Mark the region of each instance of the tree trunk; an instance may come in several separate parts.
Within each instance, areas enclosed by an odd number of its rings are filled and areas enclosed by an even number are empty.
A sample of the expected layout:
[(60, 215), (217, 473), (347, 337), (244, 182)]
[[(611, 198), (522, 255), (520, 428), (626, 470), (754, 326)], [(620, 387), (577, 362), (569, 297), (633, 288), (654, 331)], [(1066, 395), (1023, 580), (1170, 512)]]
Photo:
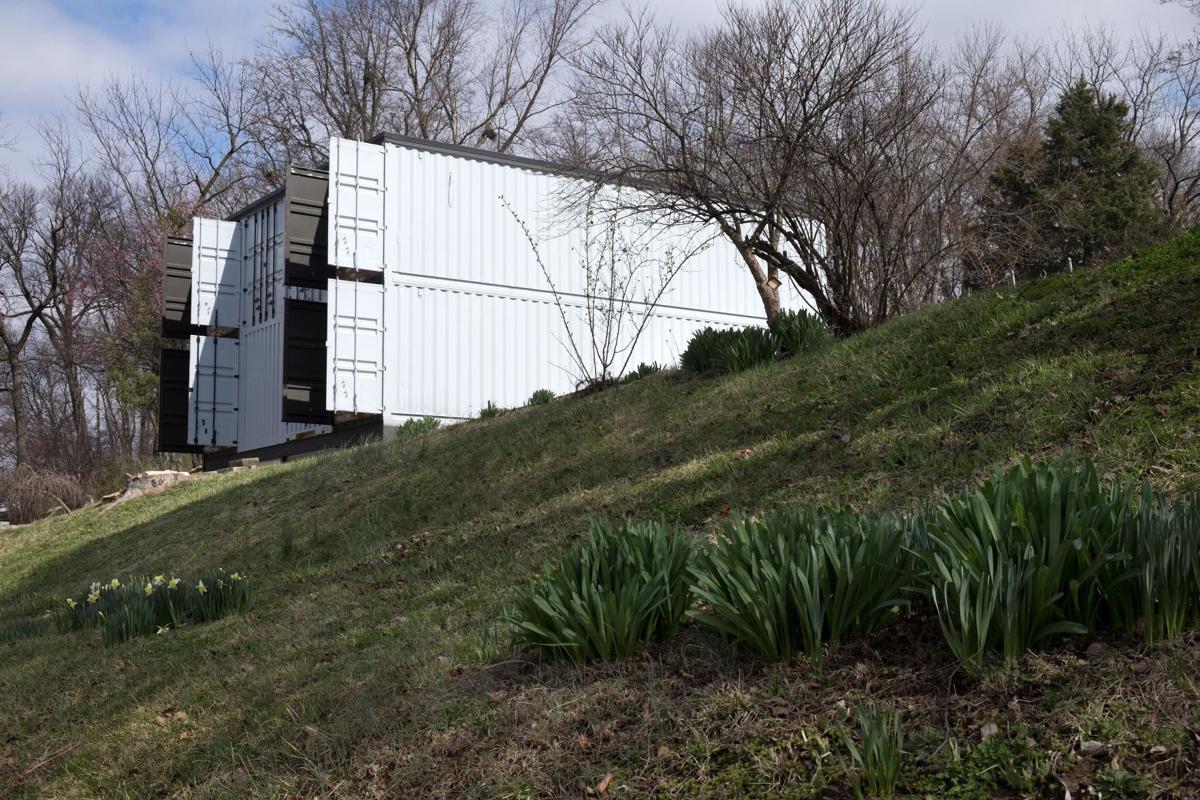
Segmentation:
[(88, 422), (84, 394), (79, 375), (78, 367), (71, 361), (64, 359), (64, 368), (65, 378), (67, 382), (71, 406), (75, 440), (74, 444), (76, 451), (74, 461), (77, 466), (77, 472), (82, 476), (86, 471), (92, 460), (92, 455), (89, 444)]
[(814, 275), (805, 270), (803, 266), (777, 250), (768, 254), (777, 265), (779, 270), (792, 278), (801, 289), (808, 293), (816, 307), (817, 312), (838, 335), (847, 336), (859, 332), (866, 327), (851, 316), (848, 310), (841, 307), (830, 298), (829, 294)]
[(19, 355), (10, 349), (8, 356), (11, 404), (14, 430), (16, 466), (20, 466), (28, 463), (28, 446), (24, 405), (24, 366)]
[(739, 252), (754, 280), (758, 293), (763, 305), (766, 318), (769, 323), (780, 311), (779, 290), (771, 285), (771, 279), (777, 277), (777, 271), (773, 266), (764, 271), (760, 260), (747, 243), (738, 247)]

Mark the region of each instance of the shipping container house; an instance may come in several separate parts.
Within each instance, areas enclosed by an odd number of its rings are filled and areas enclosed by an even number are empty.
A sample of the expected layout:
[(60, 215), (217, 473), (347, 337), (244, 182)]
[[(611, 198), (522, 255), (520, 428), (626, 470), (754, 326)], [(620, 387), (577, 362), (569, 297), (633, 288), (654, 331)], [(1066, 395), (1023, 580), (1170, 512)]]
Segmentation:
[[(762, 303), (735, 250), (716, 230), (698, 225), (670, 225), (646, 214), (611, 216), (600, 201), (586, 214), (575, 201), (592, 185), (573, 171), (536, 160), (387, 134), (368, 142), (332, 138), (327, 169), (290, 168), (283, 187), (225, 220), (195, 218), (191, 239), (169, 238), (165, 241), (159, 434), (161, 451), (203, 453), (207, 469), (238, 457), (278, 458), (383, 434), (408, 419), (430, 416), (449, 422), (470, 418), (490, 403), (503, 407), (522, 405), (536, 388), (570, 393), (581, 376), (575, 353), (590, 362), (594, 335), (616, 336), (617, 364), (675, 363), (694, 330), (707, 326), (732, 327), (763, 323)], [(784, 306), (800, 305), (799, 293), (784, 285)], [(602, 187), (602, 193), (638, 191), (630, 187)], [(631, 333), (644, 325), (635, 347)]]

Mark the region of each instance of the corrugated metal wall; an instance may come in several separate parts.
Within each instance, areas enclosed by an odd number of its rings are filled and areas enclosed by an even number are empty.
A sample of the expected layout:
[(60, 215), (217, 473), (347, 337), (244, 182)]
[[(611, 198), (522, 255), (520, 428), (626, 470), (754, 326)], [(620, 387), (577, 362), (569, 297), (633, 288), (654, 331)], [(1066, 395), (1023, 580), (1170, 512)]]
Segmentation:
[[(592, 334), (586, 321), (587, 297), (609, 293), (589, 282), (584, 261), (600, 259), (608, 229), (602, 202), (590, 221), (578, 212), (563, 212), (565, 198), (583, 186), (577, 179), (541, 170), (391, 144), (372, 145), (335, 139), (331, 142), (330, 247), (344, 267), (385, 270), (384, 286), (356, 290), (353, 283), (331, 280), (327, 404), (338, 411), (373, 411), (378, 384), (383, 374), (385, 411), (393, 422), (424, 414), (457, 419), (473, 416), (490, 401), (506, 407), (524, 403), (538, 387), (571, 392), (582, 375), (572, 355), (570, 340), (591, 364)], [(623, 296), (637, 301), (654, 300), (665, 272), (674, 273), (627, 363), (631, 369), (641, 362), (675, 363), (696, 328), (756, 325), (763, 320), (762, 302), (734, 247), (710, 227), (662, 227), (649, 218), (622, 217), (613, 249), (640, 264), (640, 288)], [(634, 301), (617, 349), (624, 351), (648, 306)], [(784, 307), (797, 305), (798, 298), (785, 286)], [(377, 329), (378, 303), (383, 305), (384, 330)], [(377, 299), (363, 306), (364, 292)], [(378, 242), (380, 215), (383, 219), (382, 242)], [(626, 361), (622, 351), (615, 368)]]
[[(476, 415), (489, 401), (504, 407), (523, 405), (535, 389), (548, 388), (560, 394), (575, 390), (579, 372), (571, 354), (564, 313), (581, 354), (590, 361), (591, 339), (582, 303), (564, 303), (561, 310), (552, 298), (538, 292), (491, 292), (484, 288), (447, 283), (418, 285), (411, 283), (388, 286), (386, 300), (385, 372), (387, 412), (393, 422), (421, 414), (460, 419)], [(629, 368), (645, 363), (674, 364), (694, 330), (707, 325), (728, 326), (730, 321), (713, 314), (690, 314), (660, 309), (652, 315), (632, 352), (621, 352), (615, 365), (618, 370), (628, 354)], [(620, 346), (624, 351), (632, 339), (627, 329)], [(633, 325), (640, 321), (640, 314), (625, 324)]]
[[(520, 223), (527, 227), (560, 293), (582, 295), (586, 290), (583, 264), (586, 222), (580, 214), (560, 212), (563, 197), (580, 189), (578, 180), (534, 170), (389, 145), (387, 166), (393, 174), (389, 176), (386, 212), (389, 242), (397, 242), (394, 275), (449, 278), (494, 286), (549, 292), (550, 288)], [(625, 218), (621, 225), (622, 236), (650, 261), (666, 261), (669, 255), (685, 264), (659, 303), (665, 308), (717, 311), (758, 320), (763, 316), (761, 301), (734, 247), (715, 231), (694, 226), (683, 232)], [(592, 238), (604, 236), (602, 220), (593, 219)], [(612, 192), (636, 193), (627, 187)]]
[[(604, 294), (603, 286), (588, 285), (584, 259), (601, 257), (589, 239), (602, 243), (607, 231), (602, 210), (591, 220), (562, 212), (564, 197), (581, 186), (576, 179), (534, 168), (392, 144), (376, 145), (333, 139), (331, 149), (327, 247), (331, 264), (368, 273), (382, 271), (382, 284), (329, 280), (324, 289), (284, 285), (289, 240), (284, 229), (287, 197), (251, 210), (235, 222), (196, 220), (193, 268), (194, 323), (238, 327), (239, 339), (193, 336), (188, 432), (203, 444), (236, 445), (241, 452), (280, 443), (306, 432), (327, 433), (325, 410), (306, 423), (283, 423), (286, 342), (285, 300), (306, 302), (325, 318), (325, 385), (321, 388), (320, 325), (316, 325), (312, 352), (297, 355), (317, 372), (311, 384), (330, 410), (383, 414), (390, 423), (425, 415), (454, 419), (475, 416), (489, 401), (506, 407), (524, 403), (535, 389), (571, 392), (581, 376), (570, 342), (592, 363), (592, 333), (586, 320), (587, 295)], [(633, 301), (651, 299), (661, 284), (661, 271), (683, 265), (660, 298), (633, 353), (624, 352), (648, 306), (634, 301), (621, 334), (614, 370), (644, 362), (675, 363), (694, 330), (705, 326), (728, 327), (761, 323), (761, 301), (732, 245), (708, 228), (666, 228), (627, 217), (612, 247), (642, 265)], [(785, 289), (784, 306), (799, 306), (797, 295)], [(304, 199), (319, 210), (319, 200)]]
[(284, 263), (284, 199), (255, 211), (239, 221), (242, 246), (240, 356), (238, 451), (247, 451), (284, 442), (306, 431), (327, 432), (330, 427), (311, 424), (282, 422), (284, 337), (283, 300), (285, 294), (313, 294), (311, 290), (299, 290), (283, 285)]
[(335, 137), (330, 140), (329, 193), (329, 217), (333, 222), (329, 247), (330, 263), (336, 266), (356, 269), (381, 270), (385, 263), (385, 251), (388, 245), (384, 229), (384, 214), (387, 170), (385, 166), (386, 151), (384, 147)]

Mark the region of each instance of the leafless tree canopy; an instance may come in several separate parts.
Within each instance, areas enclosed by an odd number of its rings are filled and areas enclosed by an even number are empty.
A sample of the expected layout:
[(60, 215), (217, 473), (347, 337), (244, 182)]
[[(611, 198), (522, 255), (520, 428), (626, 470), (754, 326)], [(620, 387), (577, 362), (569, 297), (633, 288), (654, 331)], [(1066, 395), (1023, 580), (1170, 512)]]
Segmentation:
[(817, 312), (843, 331), (854, 331), (956, 291), (962, 229), (979, 185), (1006, 142), (1032, 128), (1040, 117), (1046, 88), (1029, 64), (1035, 58), (1020, 48), (1005, 48), (1002, 34), (994, 30), (975, 31), (943, 58), (921, 47), (911, 12), (896, 11), (875, 0), (818, 0), (802, 3), (777, 0), (759, 8), (730, 8), (720, 29), (684, 39), (643, 13), (602, 32), (596, 45), (577, 60), (570, 149), (597, 164), (606, 178), (636, 179), (659, 187), (654, 204), (717, 222), (740, 251), (771, 315), (778, 301), (760, 290), (774, 270), (789, 277), (813, 298)]
[(585, 43), (584, 24), (600, 0), (508, 0), (491, 7), (474, 0), (302, 0), (279, 9), (274, 39), (249, 65), (260, 92), (255, 127), (260, 139), (278, 144), (278, 156), (290, 161), (319, 161), (330, 134), (365, 140), (384, 130), (437, 140), (509, 151), (536, 136), (537, 123), (562, 100), (554, 81), (555, 71)]

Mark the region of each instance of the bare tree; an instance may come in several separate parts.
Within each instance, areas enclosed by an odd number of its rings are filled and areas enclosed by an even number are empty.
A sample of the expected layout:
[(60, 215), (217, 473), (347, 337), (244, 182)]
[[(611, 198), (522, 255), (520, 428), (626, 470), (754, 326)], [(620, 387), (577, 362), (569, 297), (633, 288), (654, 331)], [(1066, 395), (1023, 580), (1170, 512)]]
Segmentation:
[(8, 384), (5, 388), (10, 400), (14, 439), (14, 457), (17, 467), (29, 463), (30, 455), (26, 406), (28, 396), (25, 355), (41, 316), (60, 293), (60, 271), (71, 250), (72, 231), (79, 212), (78, 197), (70, 188), (73, 175), (58, 174), (45, 192), (25, 184), (11, 184), (0, 189), (0, 340), (7, 365)]
[[(623, 211), (628, 205), (619, 197), (630, 190), (620, 187), (609, 187), (589, 194), (590, 199), (578, 213), (579, 218), (568, 209), (557, 221), (581, 233), (576, 263), (553, 268), (545, 263), (541, 247), (527, 220), (523, 219), (502, 196), (501, 201), (523, 233), (552, 293), (564, 333), (563, 345), (572, 360), (577, 386), (596, 389), (613, 383), (628, 371), (629, 364), (666, 291), (687, 263), (711, 244), (711, 237), (694, 228), (689, 237), (659, 220), (632, 217)], [(582, 292), (576, 295), (562, 289), (554, 276), (569, 275), (572, 269), (582, 278)]]
[(846, 333), (958, 290), (957, 267), (970, 206), (991, 165), (1009, 138), (1036, 118), (1041, 100), (1031, 100), (1023, 84), (1041, 84), (1023, 68), (1020, 56), (1005, 58), (999, 31), (976, 31), (943, 63), (920, 49), (910, 13), (893, 11), (875, 0), (818, 0), (806, 3), (775, 0), (760, 8), (729, 8), (720, 28), (686, 40), (642, 14), (601, 32), (595, 45), (577, 60), (576, 102), (569, 111), (575, 122), (560, 139), (599, 165), (602, 180), (631, 181), (650, 190), (643, 210), (675, 214), (716, 224), (740, 252), (770, 318), (778, 309), (777, 274), (792, 279), (831, 325)]
[(65, 125), (43, 128), (43, 137), (48, 149), (48, 172), (54, 178), (48, 182), (48, 202), (54, 206), (71, 208), (60, 258), (54, 267), (59, 289), (38, 316), (55, 358), (66, 392), (70, 417), (54, 430), (70, 432), (73, 439), (68, 458), (57, 468), (83, 476), (91, 465), (86, 391), (87, 375), (100, 369), (94, 340), (97, 313), (104, 307), (106, 293), (112, 290), (106, 283), (100, 267), (107, 252), (103, 247), (105, 226), (112, 223), (116, 204), (111, 188), (96, 176), (83, 172)]
[(454, 143), (488, 147), (503, 152), (521, 146), (541, 118), (558, 105), (554, 72), (582, 46), (584, 23), (601, 0), (509, 0), (492, 13), (478, 0), (301, 0), (279, 7), (275, 37), (251, 62), (260, 86), (260, 113), (254, 119), (259, 140), (275, 143), (274, 161), (321, 161), (330, 134), (365, 140), (384, 130)]
[(217, 212), (232, 211), (264, 186), (255, 170), (258, 154), (248, 129), (253, 100), (252, 76), (212, 47), (202, 54), (194, 54), (191, 81), (153, 80), (143, 77), (111, 78), (96, 89), (80, 88), (75, 102), (79, 118), (128, 211), (144, 220), (179, 228), (194, 209), (209, 208)]
[(1164, 71), (1164, 85), (1160, 95), (1160, 108), (1154, 119), (1146, 125), (1142, 139), (1146, 148), (1160, 166), (1158, 181), (1161, 205), (1177, 226), (1193, 225), (1197, 220), (1197, 207), (1200, 202), (1200, 58), (1175, 56), (1170, 58)]
[(96, 316), (91, 321), (106, 364), (108, 384), (133, 411), (137, 433), (121, 437), (144, 449), (152, 440), (155, 377), (158, 367), (158, 338), (161, 277), (161, 243), (163, 235), (187, 232), (194, 213), (223, 216), (256, 196), (279, 177), (261, 168), (265, 149), (250, 131), (257, 95), (252, 74), (211, 47), (193, 55), (191, 75), (179, 80), (152, 80), (144, 77), (112, 78), (93, 88), (81, 88), (75, 103), (84, 136), (104, 169), (98, 173), (110, 184), (106, 201), (111, 206), (88, 268), (96, 281), (107, 288), (96, 300)]

